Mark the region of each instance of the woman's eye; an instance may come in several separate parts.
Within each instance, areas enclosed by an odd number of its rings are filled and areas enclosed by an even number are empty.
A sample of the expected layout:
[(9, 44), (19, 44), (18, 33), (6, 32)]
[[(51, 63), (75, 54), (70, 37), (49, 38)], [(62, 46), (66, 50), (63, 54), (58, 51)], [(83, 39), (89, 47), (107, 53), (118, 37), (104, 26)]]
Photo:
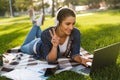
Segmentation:
[(66, 23), (66, 25), (75, 25), (75, 21), (74, 23)]
[(72, 24), (75, 25), (75, 23)]
[(70, 25), (70, 23), (66, 23), (66, 25)]

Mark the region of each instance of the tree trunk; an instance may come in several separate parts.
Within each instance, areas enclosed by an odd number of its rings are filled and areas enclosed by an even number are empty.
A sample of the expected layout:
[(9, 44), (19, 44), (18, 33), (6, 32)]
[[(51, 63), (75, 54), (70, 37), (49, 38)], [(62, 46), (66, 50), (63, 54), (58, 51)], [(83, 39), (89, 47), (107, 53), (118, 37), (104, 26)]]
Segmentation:
[(42, 0), (42, 10), (43, 14), (45, 14), (44, 7), (44, 0)]
[(54, 0), (52, 0), (52, 16), (53, 18), (55, 16), (54, 11), (55, 13), (54, 8)]

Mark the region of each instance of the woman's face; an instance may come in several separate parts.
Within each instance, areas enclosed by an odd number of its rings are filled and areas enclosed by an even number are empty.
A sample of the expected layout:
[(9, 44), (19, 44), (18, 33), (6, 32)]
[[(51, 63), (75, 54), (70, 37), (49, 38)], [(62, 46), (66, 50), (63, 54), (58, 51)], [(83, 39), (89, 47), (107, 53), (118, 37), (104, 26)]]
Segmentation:
[(59, 26), (61, 30), (61, 31), (64, 35), (69, 36), (71, 33), (73, 29), (75, 24), (75, 20), (76, 18), (72, 16), (68, 16), (70, 17), (67, 17), (64, 19), (63, 20), (60, 24), (60, 26)]

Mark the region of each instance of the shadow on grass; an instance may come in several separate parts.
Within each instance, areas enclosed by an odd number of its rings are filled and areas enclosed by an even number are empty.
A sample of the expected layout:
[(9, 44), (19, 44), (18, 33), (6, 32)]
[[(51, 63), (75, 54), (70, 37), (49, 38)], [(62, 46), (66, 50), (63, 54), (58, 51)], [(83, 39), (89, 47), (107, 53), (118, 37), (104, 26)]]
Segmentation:
[[(1, 41), (0, 46), (1, 46), (0, 50), (0, 54), (6, 52), (6, 50), (7, 50), (16, 46), (20, 45), (21, 43), (21, 41), (19, 39), (24, 36), (27, 36), (25, 35), (29, 32), (27, 32), (26, 33), (26, 29), (30, 28), (27, 26), (22, 26), (24, 27), (19, 27), (17, 28), (13, 31), (7, 34), (4, 34), (0, 36), (0, 43)], [(13, 28), (15, 27), (10, 28), (12, 27), (6, 27), (1, 30), (4, 30), (8, 31)], [(12, 26), (11, 24), (10, 26)], [(24, 29), (25, 31), (23, 31)], [(14, 25), (14, 24), (13, 23), (13, 25)]]
[(91, 79), (94, 80), (120, 80), (120, 64), (119, 64), (117, 65), (116, 65), (104, 68), (103, 70), (100, 70), (95, 73), (91, 75)]
[(0, 75), (0, 80), (13, 80), (11, 79), (10, 79), (6, 77), (2, 76), (2, 78)]
[(85, 76), (71, 71), (64, 71), (58, 74), (54, 74), (56, 75), (50, 77), (48, 80), (90, 80), (90, 77), (89, 76)]
[[(94, 52), (92, 51), (95, 50), (95, 49), (103, 47), (113, 43), (120, 42), (120, 35), (119, 37), (120, 33), (120, 24), (114, 24), (116, 25), (112, 24), (103, 24), (99, 25), (95, 25), (95, 28), (92, 28), (92, 27), (88, 29), (82, 30), (81, 29), (82, 29), (82, 27), (78, 27), (79, 30), (81, 30), (81, 33), (82, 34), (81, 37), (81, 46), (90, 52)], [(78, 24), (77, 26), (79, 26)]]
[[(18, 31), (14, 31), (14, 32), (7, 34), (3, 34), (5, 35), (0, 36), (0, 39), (1, 43), (0, 44), (2, 48), (1, 49), (3, 50), (0, 50), (0, 53), (6, 52), (7, 49), (8, 51), (8, 49), (13, 47), (9, 45), (11, 44), (10, 43), (19, 37), (23, 35), (25, 35), (25, 34), (17, 32)], [(13, 43), (15, 46), (14, 42)]]

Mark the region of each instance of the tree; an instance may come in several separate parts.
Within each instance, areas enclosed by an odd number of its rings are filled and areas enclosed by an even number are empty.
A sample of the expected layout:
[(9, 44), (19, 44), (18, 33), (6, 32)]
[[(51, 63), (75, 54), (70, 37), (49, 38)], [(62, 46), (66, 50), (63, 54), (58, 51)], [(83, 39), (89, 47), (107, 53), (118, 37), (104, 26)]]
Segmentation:
[(4, 14), (6, 13), (4, 12), (9, 11), (9, 1), (7, 0), (0, 0), (0, 16), (6, 15)]
[(15, 3), (13, 4), (15, 8), (16, 11), (23, 11), (27, 10), (28, 7), (33, 4), (33, 0), (15, 0)]
[(119, 4), (120, 4), (120, 0), (104, 0), (108, 3), (106, 4), (109, 4), (111, 8), (120, 8), (120, 6), (116, 5)]
[(45, 14), (44, 7), (44, 0), (42, 0), (42, 6), (43, 14)]
[(90, 8), (92, 6), (94, 8), (98, 8), (99, 7), (99, 3), (104, 0), (78, 0), (77, 4), (78, 3), (80, 5), (89, 5)]
[(54, 9), (55, 5), (54, 7), (54, 0), (52, 0), (52, 17), (56, 16), (55, 15), (55, 14), (54, 11), (55, 13)]
[(69, 6), (69, 4), (76, 5), (77, 5), (81, 2), (78, 0), (65, 0), (64, 3), (65, 5)]

